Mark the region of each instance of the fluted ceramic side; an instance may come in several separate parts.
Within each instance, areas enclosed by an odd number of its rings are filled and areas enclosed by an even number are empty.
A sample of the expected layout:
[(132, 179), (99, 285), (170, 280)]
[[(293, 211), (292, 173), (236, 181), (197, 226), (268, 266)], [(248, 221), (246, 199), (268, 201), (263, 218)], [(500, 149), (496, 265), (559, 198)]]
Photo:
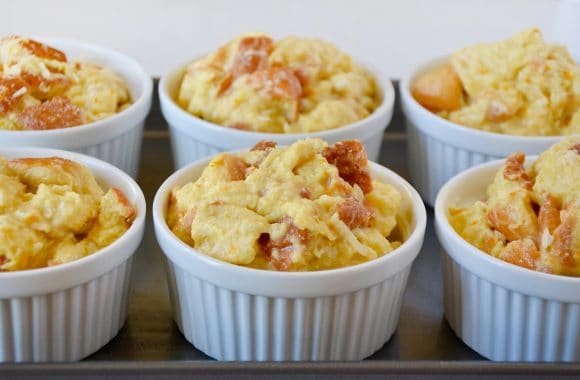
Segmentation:
[(101, 159), (114, 165), (128, 174), (133, 178), (137, 177), (139, 166), (139, 162), (144, 124), (144, 120), (124, 133), (113, 138), (100, 143), (71, 150)]
[(127, 301), (130, 284), (132, 257), (98, 278), (75, 287), (53, 293), (29, 297), (0, 299), (0, 362), (77, 361), (95, 352), (107, 343), (116, 335), (126, 319)]
[(181, 168), (189, 164), (202, 158), (214, 155), (221, 152), (226, 151), (226, 149), (216, 146), (208, 144), (189, 135), (184, 133), (177, 129), (170, 129), (171, 143), (173, 158), (176, 169)]
[(382, 145), (385, 129), (378, 129), (375, 133), (365, 138), (358, 138), (363, 144), (367, 153), (368, 160), (375, 162), (379, 162), (380, 154), (380, 150)]
[[(172, 128), (170, 124), (172, 150), (174, 161), (176, 168), (181, 168), (200, 159), (211, 156), (221, 152), (229, 151), (230, 149), (220, 146), (220, 141), (215, 141), (214, 144), (209, 144), (196, 138), (190, 134), (184, 133), (177, 128)], [(350, 137), (354, 139), (358, 138), (363, 144), (367, 153), (369, 160), (374, 161), (378, 161), (383, 137), (384, 129), (379, 129), (371, 135), (365, 138), (361, 138), (355, 134)], [(340, 140), (326, 138), (328, 143), (334, 143)], [(241, 148), (250, 148), (259, 141), (255, 141), (249, 146), (245, 146)], [(200, 133), (204, 133), (201, 129)]]
[(437, 195), (442, 186), (451, 178), (457, 174), (475, 165), (497, 159), (501, 157), (474, 152), (468, 149), (455, 146), (425, 133), (421, 130), (410, 123), (407, 123), (408, 147), (408, 158), (411, 180), (411, 182), (427, 203), (433, 206)]
[(490, 359), (500, 361), (580, 361), (580, 304), (563, 302), (531, 296), (498, 285), (477, 276), (458, 264), (447, 253), (443, 254), (445, 315), (455, 333), (469, 346), (482, 355)]
[(196, 277), (168, 261), (168, 280), (176, 321), (186, 338), (200, 350), (210, 356), (220, 360), (238, 361), (337, 360), (360, 360), (374, 353), (390, 338), (397, 326), (405, 287), (411, 265), (384, 281), (368, 288), (342, 295), (307, 298), (289, 298), (256, 296), (219, 287)]

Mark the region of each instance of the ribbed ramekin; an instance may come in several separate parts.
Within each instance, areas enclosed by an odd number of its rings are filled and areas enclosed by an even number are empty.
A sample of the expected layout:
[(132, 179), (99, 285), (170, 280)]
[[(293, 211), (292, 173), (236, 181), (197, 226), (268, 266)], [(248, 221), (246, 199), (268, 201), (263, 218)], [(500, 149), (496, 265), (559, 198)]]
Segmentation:
[(107, 163), (85, 155), (57, 150), (37, 148), (0, 148), (0, 155), (7, 158), (56, 156), (70, 159), (88, 166), (103, 187), (115, 187), (121, 189), (137, 210), (136, 219), (126, 233), (109, 246), (79, 260), (51, 267), (21, 271), (0, 273), (0, 362), (35, 362), (80, 360), (101, 348), (115, 336), (125, 322), (133, 256), (143, 236), (146, 209), (144, 196), (140, 188), (127, 174)]
[(179, 240), (169, 229), (165, 219), (167, 203), (172, 189), (196, 179), (210, 160), (202, 159), (180, 170), (167, 179), (156, 194), (153, 207), (154, 225), (157, 239), (166, 256), (169, 287), (175, 320), (185, 337), (197, 348), (213, 358), (230, 361), (235, 360), (285, 361), (294, 360), (360, 360), (370, 355), (384, 345), (396, 329), (407, 279), (413, 262), (422, 245), (426, 222), (425, 207), (416, 191), (398, 175), (376, 164), (371, 164), (373, 178), (394, 185), (403, 195), (401, 215), (409, 221), (409, 234), (407, 240), (396, 250), (376, 260), (346, 268), (314, 272), (279, 272), (253, 269), (222, 262), (197, 251)]
[[(442, 246), (442, 253), (444, 284), (444, 303), (445, 315), (452, 329), (468, 346), (489, 359), (501, 361), (580, 361), (580, 278), (553, 275), (530, 270), (505, 262), (475, 248), (454, 231), (448, 220), (449, 206), (468, 206), (476, 200), (485, 198), (485, 191), (504, 161), (500, 160), (477, 166), (458, 175), (445, 184), (441, 190), (435, 204), (435, 222), (437, 235)], [(534, 161), (529, 156), (527, 161)]]
[(141, 140), (145, 119), (150, 111), (153, 87), (151, 78), (135, 60), (117, 52), (80, 41), (45, 38), (37, 39), (65, 52), (70, 60), (77, 60), (94, 63), (110, 68), (121, 76), (125, 81), (130, 91), (133, 103), (128, 108), (117, 114), (102, 120), (80, 126), (62, 129), (35, 131), (12, 131), (0, 130), (0, 147), (41, 147), (59, 149), (78, 152), (104, 160), (114, 165), (135, 178), (138, 173)]
[(418, 103), (411, 94), (411, 87), (418, 76), (427, 71), (445, 63), (448, 58), (435, 60), (419, 67), (403, 78), (400, 85), (401, 102), (407, 122), (408, 146), (408, 158), (411, 181), (427, 203), (434, 206), (437, 193), (445, 182), (455, 175), (464, 170), (478, 164), (506, 157), (515, 151), (522, 151), (529, 155), (536, 155), (547, 149), (561, 138), (560, 136), (539, 137), (516, 136), (487, 132), (463, 126), (449, 121), (431, 112)]
[(392, 117), (394, 102), (394, 91), (391, 81), (373, 72), (381, 92), (382, 100), (381, 104), (371, 115), (359, 121), (342, 127), (318, 132), (293, 134), (268, 133), (245, 131), (225, 127), (209, 122), (190, 114), (179, 106), (174, 100), (179, 89), (187, 63), (169, 72), (162, 77), (159, 84), (159, 91), (161, 110), (170, 128), (173, 157), (176, 167), (180, 168), (199, 159), (226, 151), (248, 148), (263, 140), (275, 141), (280, 145), (289, 145), (299, 140), (307, 138), (320, 138), (331, 144), (342, 140), (357, 139), (362, 142), (371, 161), (378, 161), (384, 132)]

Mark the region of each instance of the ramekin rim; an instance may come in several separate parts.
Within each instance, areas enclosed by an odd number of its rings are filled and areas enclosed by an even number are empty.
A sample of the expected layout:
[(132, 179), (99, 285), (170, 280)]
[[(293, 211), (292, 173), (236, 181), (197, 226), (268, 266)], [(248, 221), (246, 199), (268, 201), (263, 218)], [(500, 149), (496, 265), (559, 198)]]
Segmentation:
[[(451, 238), (455, 243), (460, 245), (470, 255), (478, 260), (482, 260), (492, 265), (502, 272), (504, 276), (514, 272), (531, 280), (536, 280), (541, 279), (546, 281), (559, 282), (569, 285), (580, 285), (580, 277), (577, 277), (547, 273), (525, 268), (505, 261), (495, 257), (479, 249), (471, 244), (458, 234), (449, 222), (447, 211), (449, 204), (444, 204), (449, 192), (460, 185), (462, 180), (476, 172), (494, 167), (498, 168), (505, 163), (505, 159), (499, 159), (477, 165), (459, 173), (446, 182), (439, 192), (434, 206), (435, 221), (447, 238)], [(537, 159), (537, 155), (526, 156), (529, 165)], [(489, 281), (494, 282), (493, 280), (488, 279)]]
[[(515, 143), (519, 144), (530, 143), (530, 144), (552, 142), (554, 143), (567, 135), (541, 136), (524, 136), (507, 134), (491, 132), (465, 126), (448, 120), (430, 111), (419, 103), (411, 93), (410, 89), (412, 83), (418, 74), (426, 68), (449, 60), (450, 54), (437, 57), (423, 63), (414, 65), (412, 70), (407, 71), (399, 83), (399, 89), (401, 96), (402, 103), (410, 107), (412, 112), (415, 112), (424, 117), (430, 118), (433, 122), (429, 128), (437, 128), (449, 130), (466, 137), (470, 139), (498, 139), (504, 143)], [(420, 128), (427, 133), (430, 132), (426, 129)]]
[[(311, 279), (329, 277), (335, 275), (346, 275), (352, 272), (361, 272), (381, 264), (385, 261), (394, 260), (402, 255), (409, 254), (409, 249), (423, 239), (427, 220), (426, 209), (420, 196), (414, 188), (403, 178), (392, 170), (373, 162), (369, 162), (372, 172), (376, 170), (382, 171), (397, 181), (397, 185), (403, 188), (409, 196), (415, 220), (415, 225), (408, 237), (401, 245), (392, 251), (378, 258), (362, 263), (345, 267), (318, 271), (286, 272), (258, 269), (229, 263), (209, 256), (188, 245), (180, 239), (170, 230), (165, 217), (163, 200), (167, 200), (174, 182), (179, 181), (192, 167), (206, 166), (215, 155), (196, 161), (180, 169), (167, 178), (159, 188), (155, 195), (152, 207), (153, 221), (156, 226), (160, 227), (163, 234), (175, 244), (192, 256), (196, 260), (200, 260), (206, 265), (223, 268), (223, 270), (261, 277), (263, 279), (299, 279), (305, 277)], [(170, 257), (167, 253), (163, 252), (165, 256)]]
[[(150, 102), (153, 94), (153, 80), (146, 72), (138, 61), (130, 56), (115, 50), (95, 44), (75, 39), (61, 38), (56, 38), (44, 36), (35, 36), (31, 37), (43, 42), (51, 41), (55, 43), (73, 44), (79, 46), (84, 46), (89, 49), (100, 53), (104, 53), (108, 56), (115, 56), (120, 57), (135, 66), (138, 70), (134, 71), (144, 87), (138, 98), (134, 101), (125, 109), (108, 117), (88, 123), (68, 128), (60, 128), (49, 130), (0, 130), (0, 136), (4, 135), (9, 136), (36, 136), (45, 135), (50, 136), (69, 135), (75, 133), (82, 133), (99, 128), (108, 127), (108, 124), (117, 124), (132, 115)], [(126, 82), (126, 77), (122, 79)]]
[(381, 91), (382, 96), (382, 100), (379, 106), (370, 114), (364, 118), (352, 123), (335, 128), (327, 130), (311, 132), (291, 133), (279, 133), (248, 131), (231, 128), (205, 120), (192, 114), (181, 108), (169, 93), (167, 88), (169, 77), (185, 70), (189, 64), (203, 57), (203, 55), (195, 58), (191, 58), (165, 72), (161, 77), (158, 84), (158, 93), (161, 101), (165, 103), (171, 110), (181, 117), (189, 118), (199, 124), (216, 132), (227, 130), (233, 136), (242, 136), (246, 138), (254, 137), (257, 140), (270, 139), (279, 141), (285, 139), (291, 140), (301, 139), (309, 137), (314, 138), (324, 138), (330, 134), (348, 132), (354, 129), (357, 129), (387, 114), (393, 109), (395, 101), (395, 90), (391, 81), (386, 78), (380, 71), (375, 69), (372, 65), (364, 64), (359, 64), (371, 73), (376, 81)]
[[(47, 267), (14, 271), (0, 272), (0, 277), (4, 280), (14, 279), (28, 276), (51, 275), (61, 272), (65, 272), (83, 267), (89, 266), (96, 260), (105, 255), (109, 256), (114, 255), (118, 247), (122, 245), (128, 244), (130, 240), (137, 238), (136, 234), (140, 233), (139, 231), (146, 222), (146, 203), (144, 195), (141, 189), (134, 179), (120, 169), (111, 164), (93, 157), (79, 153), (66, 151), (57, 149), (34, 147), (20, 147), (0, 148), (0, 157), (7, 152), (14, 152), (22, 157), (35, 152), (42, 154), (47, 153), (46, 157), (55, 156), (73, 160), (81, 163), (88, 167), (92, 173), (94, 167), (101, 165), (116, 177), (120, 177), (122, 181), (127, 182), (137, 196), (134, 205), (137, 210), (137, 216), (127, 231), (109, 245), (81, 258), (65, 263)], [(20, 151), (31, 152), (20, 155)]]

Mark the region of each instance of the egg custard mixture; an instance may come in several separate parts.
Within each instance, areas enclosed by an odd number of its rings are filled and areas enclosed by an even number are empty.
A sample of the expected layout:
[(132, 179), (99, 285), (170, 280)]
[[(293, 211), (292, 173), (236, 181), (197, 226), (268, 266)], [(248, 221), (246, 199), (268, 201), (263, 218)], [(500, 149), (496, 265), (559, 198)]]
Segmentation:
[(89, 169), (75, 162), (57, 157), (47, 158), (22, 158), (10, 160), (0, 159), (0, 271), (14, 271), (38, 268), (66, 263), (89, 255), (111, 244), (128, 230), (135, 218), (136, 210), (129, 202), (121, 190), (112, 188), (105, 193), (97, 183)]
[(72, 127), (90, 123), (109, 117), (127, 108), (131, 103), (129, 91), (123, 79), (111, 70), (96, 64), (69, 60), (63, 52), (32, 39), (13, 36), (0, 39), (0, 130), (47, 130)]
[(405, 235), (406, 223), (399, 213), (401, 194), (392, 185), (372, 180), (364, 146), (358, 141), (345, 141), (329, 146), (320, 139), (305, 139), (284, 148), (277, 147), (275, 142), (262, 141), (248, 152), (236, 154), (223, 153), (214, 158), (196, 181), (173, 190), (168, 208), (168, 225), (181, 240), (205, 254), (230, 263), (262, 269), (285, 271), (314, 271), (349, 266), (375, 259), (388, 253), (400, 245)]
[(487, 190), (487, 201), (478, 201), (469, 207), (449, 209), (449, 220), (454, 229), (467, 241), (484, 252), (503, 260), (526, 268), (549, 273), (573, 276), (580, 276), (580, 135), (564, 139), (540, 155), (529, 169), (525, 169), (524, 164), (525, 157), (523, 153), (512, 154), (497, 173), (493, 182)]
[(380, 104), (381, 98), (375, 79), (369, 72), (355, 63), (352, 58), (328, 42), (314, 39), (287, 37), (276, 41), (264, 34), (241, 35), (215, 52), (192, 63), (187, 66), (176, 98), (177, 103), (190, 113), (205, 120), (224, 126), (249, 131), (276, 133), (300, 133), (327, 130), (353, 123), (370, 115)]
[(531, 28), (520, 32), (504, 41), (476, 45), (462, 49), (452, 55), (449, 63), (429, 71), (418, 77), (413, 85), (412, 92), (416, 100), (426, 108), (457, 124), (490, 132), (524, 136), (572, 135), (580, 133), (580, 67), (573, 59), (565, 47), (546, 43), (539, 29)]

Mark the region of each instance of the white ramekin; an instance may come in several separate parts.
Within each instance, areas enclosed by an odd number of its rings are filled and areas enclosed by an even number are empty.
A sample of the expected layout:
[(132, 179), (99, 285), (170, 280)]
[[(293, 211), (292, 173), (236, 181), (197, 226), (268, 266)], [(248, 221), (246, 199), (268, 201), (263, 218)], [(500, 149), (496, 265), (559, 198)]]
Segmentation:
[(123, 54), (104, 48), (83, 42), (78, 41), (46, 38), (37, 39), (66, 53), (69, 60), (76, 60), (95, 63), (111, 69), (123, 77), (130, 91), (133, 103), (125, 110), (108, 118), (80, 126), (63, 129), (36, 131), (12, 131), (0, 130), (0, 148), (7, 147), (43, 147), (73, 151), (89, 155), (106, 161), (118, 167), (135, 178), (138, 172), (142, 133), (146, 116), (149, 112), (151, 105), (153, 87), (151, 78), (136, 61)]
[(411, 220), (408, 239), (396, 250), (378, 259), (359, 265), (334, 270), (294, 273), (259, 270), (234, 265), (211, 258), (186, 245), (171, 232), (165, 221), (166, 207), (171, 190), (197, 178), (210, 161), (206, 157), (178, 171), (166, 180), (156, 194), (153, 207), (153, 217), (157, 239), (166, 256), (169, 286), (175, 321), (184, 335), (194, 346), (208, 355), (220, 360), (255, 360), (266, 361), (305, 360), (360, 360), (370, 355), (384, 345), (396, 329), (407, 279), (413, 262), (422, 245), (426, 222), (426, 210), (418, 193), (402, 178), (384, 167), (371, 163), (373, 178), (393, 185), (403, 194), (402, 215)]
[(88, 166), (103, 187), (115, 187), (121, 189), (137, 210), (137, 216), (129, 230), (111, 245), (79, 260), (51, 267), (22, 271), (0, 273), (0, 362), (25, 362), (70, 361), (80, 360), (101, 348), (115, 336), (125, 322), (133, 256), (142, 239), (144, 229), (146, 208), (144, 196), (140, 188), (127, 174), (107, 163), (85, 155), (57, 150), (38, 148), (0, 148), (0, 156), (8, 158), (57, 156), (73, 160)]
[(427, 71), (443, 64), (448, 58), (435, 60), (419, 67), (403, 78), (400, 86), (401, 102), (407, 122), (408, 148), (408, 158), (411, 181), (428, 204), (434, 205), (438, 191), (446, 181), (458, 173), (477, 164), (506, 157), (515, 151), (522, 151), (529, 155), (536, 155), (547, 149), (562, 137), (557, 136), (545, 137), (531, 137), (507, 135), (487, 132), (463, 126), (449, 121), (431, 112), (418, 103), (411, 94), (411, 87), (418, 76)]
[[(448, 210), (450, 206), (466, 206), (484, 198), (487, 187), (504, 162), (500, 160), (479, 165), (456, 176), (443, 186), (437, 198), (435, 206), (435, 223), (437, 235), (442, 246), (444, 285), (444, 307), (446, 317), (452, 329), (468, 346), (489, 359), (501, 361), (580, 361), (580, 278), (553, 275), (530, 270), (505, 262), (477, 249), (458, 235), (448, 221)], [(535, 159), (528, 156), (528, 163)]]
[(159, 85), (159, 93), (161, 109), (170, 129), (173, 156), (176, 167), (180, 168), (199, 159), (213, 155), (220, 152), (248, 148), (263, 140), (275, 141), (280, 145), (289, 145), (299, 140), (307, 138), (320, 138), (331, 144), (343, 140), (358, 139), (364, 144), (370, 161), (378, 161), (383, 134), (392, 117), (395, 96), (392, 84), (387, 78), (372, 71), (375, 77), (382, 96), (382, 101), (379, 107), (368, 117), (357, 122), (341, 127), (325, 131), (295, 134), (269, 133), (243, 131), (225, 127), (209, 122), (192, 115), (180, 107), (174, 100), (182, 80), (187, 64), (194, 60), (188, 62), (162, 76)]

